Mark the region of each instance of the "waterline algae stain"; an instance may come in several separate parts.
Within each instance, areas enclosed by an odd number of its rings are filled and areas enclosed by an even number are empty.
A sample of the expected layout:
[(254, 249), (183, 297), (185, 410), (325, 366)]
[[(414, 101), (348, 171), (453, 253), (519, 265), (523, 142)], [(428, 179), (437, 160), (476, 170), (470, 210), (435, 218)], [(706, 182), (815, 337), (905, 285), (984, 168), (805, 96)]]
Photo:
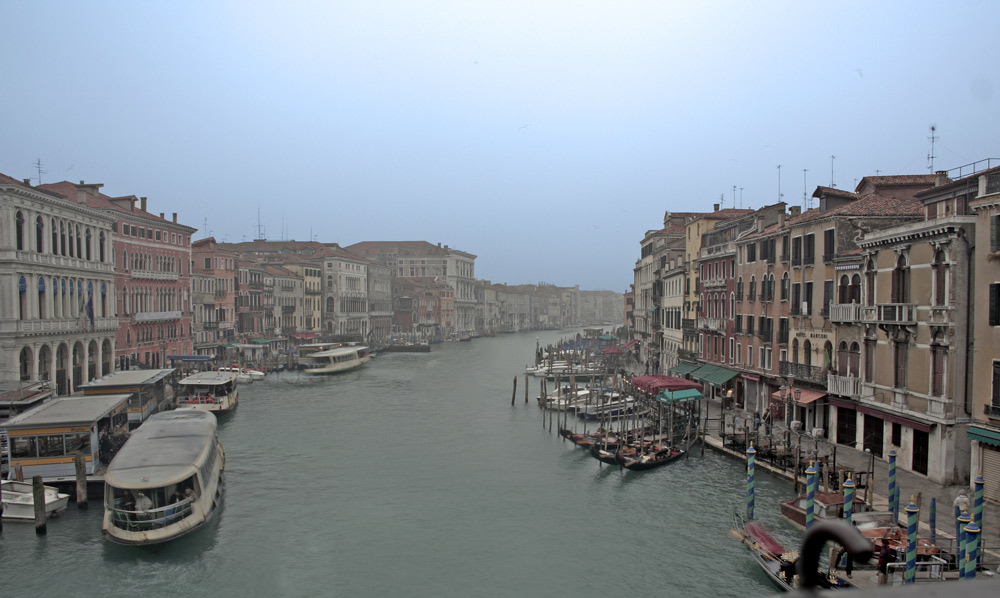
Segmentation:
[[(533, 358), (537, 336), (543, 345), (559, 340), (557, 332), (516, 334), (436, 345), (431, 353), (382, 354), (364, 368), (333, 377), (300, 380), (297, 372), (269, 376), (264, 382), (240, 387), (240, 408), (218, 426), (227, 455), (226, 502), (210, 527), (151, 551), (113, 545), (100, 539), (101, 509), (70, 510), (49, 522), (47, 536), (37, 537), (30, 526), (6, 525), (0, 538), (0, 558), (7, 564), (5, 581), (21, 595), (264, 596), (451, 596), (560, 595), (602, 598), (607, 595), (736, 597), (770, 595), (773, 589), (729, 532), (733, 509), (746, 509), (745, 465), (709, 450), (652, 472), (631, 472), (605, 466), (541, 426), (537, 404), (510, 403), (511, 381)], [(766, 475), (756, 477), (756, 519), (767, 521), (791, 545), (797, 537), (785, 527), (776, 505), (789, 488)], [(532, 397), (538, 392), (538, 381), (530, 380)]]

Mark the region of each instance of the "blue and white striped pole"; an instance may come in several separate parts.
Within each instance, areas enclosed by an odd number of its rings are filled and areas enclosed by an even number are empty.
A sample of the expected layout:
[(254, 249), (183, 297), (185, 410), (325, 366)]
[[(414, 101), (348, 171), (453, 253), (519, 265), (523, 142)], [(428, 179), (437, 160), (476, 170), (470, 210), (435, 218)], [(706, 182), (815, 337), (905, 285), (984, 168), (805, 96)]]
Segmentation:
[(983, 516), (984, 490), (985, 481), (980, 470), (979, 475), (974, 479), (974, 485), (973, 520), (979, 530), (982, 530)]
[(807, 479), (807, 498), (806, 503), (805, 526), (807, 530), (811, 528), (814, 520), (814, 509), (816, 485), (816, 469), (811, 461), (806, 471)]
[(854, 493), (856, 485), (850, 477), (843, 483), (844, 497), (844, 517), (845, 521), (850, 522), (852, 518), (853, 513)]
[(960, 530), (959, 535), (956, 539), (958, 551), (958, 567), (959, 579), (963, 579), (965, 576), (966, 534), (966, 527), (971, 523), (972, 519), (968, 512), (963, 510), (957, 519), (958, 525)]
[(755, 456), (756, 452), (751, 442), (747, 452), (747, 517), (748, 521), (754, 520), (755, 478)]
[(918, 521), (919, 509), (911, 496), (911, 503), (906, 507), (907, 519), (907, 541), (905, 575), (904, 579), (905, 583), (910, 584), (915, 583), (916, 573), (915, 567), (916, 559), (917, 521)]
[(896, 464), (897, 454), (895, 448), (890, 448), (888, 455), (888, 489), (889, 509), (893, 516), (893, 526), (898, 522), (898, 501), (896, 493)]
[(966, 546), (965, 573), (964, 578), (968, 580), (975, 579), (978, 559), (978, 551), (979, 535), (981, 530), (974, 522), (969, 524), (965, 527), (966, 541)]

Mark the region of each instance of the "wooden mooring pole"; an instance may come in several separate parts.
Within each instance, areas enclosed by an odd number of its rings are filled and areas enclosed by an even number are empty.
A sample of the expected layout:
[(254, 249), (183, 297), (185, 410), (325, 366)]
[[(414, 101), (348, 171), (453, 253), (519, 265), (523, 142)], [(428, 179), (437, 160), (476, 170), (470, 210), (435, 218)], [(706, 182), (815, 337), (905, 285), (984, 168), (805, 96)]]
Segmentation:
[(78, 509), (88, 509), (88, 504), (87, 481), (86, 465), (84, 457), (81, 452), (77, 452), (74, 457), (76, 480), (76, 488), (77, 496), (76, 498)]
[(529, 384), (528, 375), (529, 374), (525, 373), (524, 392), (524, 400), (525, 404), (528, 404), (529, 394)]
[(45, 492), (41, 476), (37, 475), (32, 477), (32, 485), (34, 509), (35, 529), (37, 535), (44, 535), (47, 533), (46, 524), (45, 501)]
[(515, 402), (516, 397), (517, 385), (517, 376), (514, 376), (513, 381), (513, 388), (511, 402), (511, 406), (513, 406)]

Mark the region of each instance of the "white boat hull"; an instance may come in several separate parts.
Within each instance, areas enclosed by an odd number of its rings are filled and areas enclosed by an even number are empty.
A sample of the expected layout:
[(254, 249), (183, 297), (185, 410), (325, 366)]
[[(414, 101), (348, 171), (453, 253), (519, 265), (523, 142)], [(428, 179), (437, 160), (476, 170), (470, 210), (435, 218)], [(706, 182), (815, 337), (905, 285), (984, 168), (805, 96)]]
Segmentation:
[(338, 363), (333, 363), (325, 364), (321, 367), (307, 368), (303, 370), (305, 374), (321, 375), (342, 373), (356, 369), (364, 365), (371, 359), (370, 355), (365, 355), (356, 360)]
[[(2, 481), (2, 497), (3, 519), (33, 521), (35, 517), (34, 512), (34, 500), (32, 484), (26, 482)], [(49, 486), (43, 486), (45, 493), (45, 514), (46, 518), (66, 510), (69, 498), (69, 494), (59, 493), (56, 488)]]

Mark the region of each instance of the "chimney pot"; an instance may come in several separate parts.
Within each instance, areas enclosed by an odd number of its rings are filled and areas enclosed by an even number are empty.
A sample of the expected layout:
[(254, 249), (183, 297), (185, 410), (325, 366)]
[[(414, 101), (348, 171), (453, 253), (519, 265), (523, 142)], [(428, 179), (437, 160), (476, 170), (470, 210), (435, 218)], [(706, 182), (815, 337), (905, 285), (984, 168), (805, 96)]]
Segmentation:
[(27, 186), (30, 186), (30, 178), (26, 179), (23, 179), (23, 184)]
[(80, 180), (80, 185), (85, 185), (85, 181), (84, 180)]
[(720, 204), (716, 203), (712, 205), (715, 212), (718, 212), (720, 208)]
[(146, 212), (147, 208), (147, 197), (141, 197), (140, 200), (141, 204), (141, 210)]
[(935, 171), (935, 186), (939, 186), (947, 184), (949, 181), (947, 174), (947, 171)]
[(164, 213), (160, 213), (159, 216), (162, 220), (164, 217)]
[(177, 221), (177, 214), (176, 212), (172, 214), (172, 219), (175, 224)]
[(790, 213), (791, 217), (796, 217), (800, 215), (801, 213), (801, 207), (799, 206), (793, 206), (791, 207), (790, 208)]
[(779, 214), (778, 219), (778, 227), (779, 229), (783, 229), (785, 225), (786, 217), (786, 213), (783, 211)]

